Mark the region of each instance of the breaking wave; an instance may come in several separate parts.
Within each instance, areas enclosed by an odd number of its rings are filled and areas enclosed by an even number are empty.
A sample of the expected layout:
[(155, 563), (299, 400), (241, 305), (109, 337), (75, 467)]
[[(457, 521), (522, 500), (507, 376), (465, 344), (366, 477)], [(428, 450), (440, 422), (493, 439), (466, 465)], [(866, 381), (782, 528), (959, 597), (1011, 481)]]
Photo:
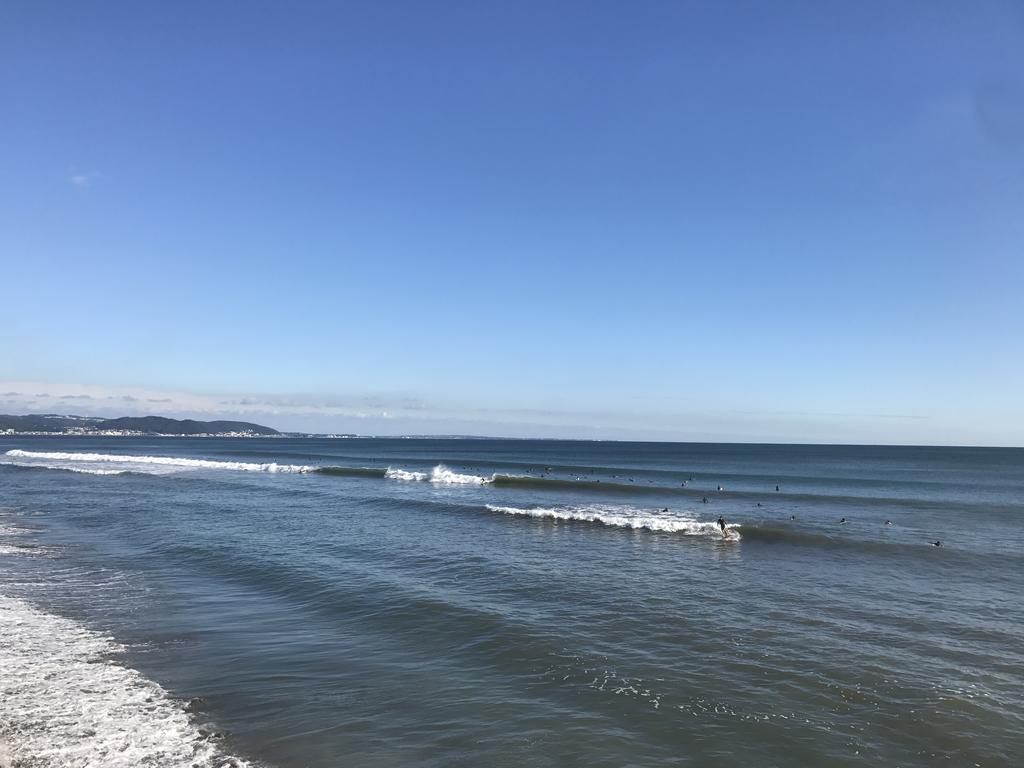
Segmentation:
[(456, 473), (442, 464), (437, 464), (430, 473), (419, 471), (408, 471), (389, 467), (386, 471), (384, 476), (389, 479), (408, 481), (428, 481), (435, 484), (460, 485), (482, 485), (494, 482), (495, 476), (487, 477), (477, 475)]
[[(4, 463), (53, 469), (60, 469), (95, 474), (121, 474), (127, 472), (138, 472), (157, 474), (192, 469), (204, 469), (280, 473), (306, 473), (316, 470), (312, 466), (271, 463), (256, 463), (141, 455), (128, 455), (70, 452), (48, 452), (13, 449), (6, 452), (6, 456), (18, 461)], [(97, 464), (101, 467), (88, 466)]]
[(65, 768), (89, 768), (100, 765), (106, 768), (222, 768), (246, 766), (246, 762), (221, 754), (212, 738), (203, 734), (188, 714), (183, 703), (175, 700), (160, 686), (137, 671), (113, 662), (110, 657), (124, 649), (111, 639), (66, 618), (42, 612), (24, 601), (0, 595), (0, 623), (4, 628), (4, 639), (0, 646), (0, 667), (3, 671), (3, 710), (0, 716), (0, 766), (61, 766)]
[(408, 481), (422, 481), (428, 478), (427, 472), (416, 472), (393, 468), (389, 467), (385, 472), (385, 477), (389, 479)]
[[(722, 532), (716, 522), (698, 520), (688, 514), (640, 509), (621, 505), (601, 505), (522, 508), (487, 504), (486, 508), (491, 511), (510, 515), (546, 519), (598, 523), (606, 526), (676, 533), (687, 535), (723, 538)], [(726, 524), (727, 538), (733, 540), (741, 538), (738, 524)]]

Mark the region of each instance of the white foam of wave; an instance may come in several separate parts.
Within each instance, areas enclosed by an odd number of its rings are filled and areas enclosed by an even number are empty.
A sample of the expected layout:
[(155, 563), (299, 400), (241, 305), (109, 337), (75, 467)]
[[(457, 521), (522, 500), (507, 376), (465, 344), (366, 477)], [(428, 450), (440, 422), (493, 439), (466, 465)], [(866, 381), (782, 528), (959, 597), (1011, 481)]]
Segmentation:
[[(523, 516), (546, 519), (579, 521), (597, 523), (615, 527), (667, 532), (696, 536), (722, 538), (723, 534), (716, 522), (698, 520), (687, 513), (666, 512), (654, 510), (647, 510), (619, 505), (601, 505), (521, 508), (486, 504), (488, 510), (515, 516)], [(726, 524), (729, 539), (740, 539), (739, 524)]]
[(470, 485), (483, 485), (493, 481), (493, 476), (485, 477), (477, 475), (456, 473), (444, 465), (440, 464), (432, 468), (430, 473), (398, 469), (389, 467), (385, 473), (385, 478), (409, 481), (428, 481), (435, 484)]
[[(6, 452), (6, 456), (23, 461), (6, 463), (13, 463), (23, 466), (36, 466), (54, 469), (63, 469), (94, 474), (118, 474), (126, 472), (140, 472), (157, 473), (190, 469), (210, 469), (255, 472), (286, 473), (304, 473), (313, 471), (316, 467), (271, 463), (256, 463), (142, 455), (125, 455), (90, 453), (26, 451), (19, 449), (13, 449)], [(116, 465), (116, 468), (81, 467), (82, 463), (89, 464), (93, 463)]]
[(161, 686), (134, 670), (110, 661), (110, 656), (124, 649), (110, 639), (73, 621), (38, 610), (24, 601), (0, 595), (0, 621), (4, 638), (0, 645), (0, 753), (10, 765), (57, 766), (64, 768), (140, 768), (176, 768), (244, 766), (245, 762), (219, 754), (213, 743), (199, 731), (180, 703), (173, 700)]
[(439, 464), (432, 469), (430, 477), (430, 482), (440, 484), (484, 485), (493, 481), (493, 476), (489, 478), (477, 475), (457, 473), (451, 470), (443, 464)]
[(416, 472), (393, 468), (389, 467), (385, 473), (385, 477), (389, 479), (408, 481), (422, 481), (427, 479), (428, 475), (424, 472)]

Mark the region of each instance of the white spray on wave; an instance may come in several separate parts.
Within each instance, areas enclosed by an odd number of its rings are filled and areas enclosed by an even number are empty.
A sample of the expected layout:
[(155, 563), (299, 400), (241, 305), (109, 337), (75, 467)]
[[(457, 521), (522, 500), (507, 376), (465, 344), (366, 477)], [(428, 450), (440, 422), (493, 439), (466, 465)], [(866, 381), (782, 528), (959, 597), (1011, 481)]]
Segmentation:
[(304, 473), (313, 471), (316, 467), (273, 463), (259, 463), (194, 459), (177, 457), (66, 452), (48, 452), (14, 449), (6, 452), (6, 456), (16, 460), (3, 463), (73, 471), (92, 474), (121, 474), (127, 472), (141, 472), (155, 474), (193, 469), (202, 469), (280, 473)]
[[(689, 513), (668, 512), (617, 505), (601, 505), (523, 508), (486, 504), (488, 510), (515, 516), (522, 516), (545, 519), (599, 523), (607, 526), (677, 533), (694, 536), (724, 537), (716, 522), (698, 520)], [(726, 524), (727, 538), (734, 539), (741, 538), (737, 524)]]
[(408, 481), (428, 481), (435, 484), (452, 485), (483, 485), (493, 481), (493, 476), (489, 478), (477, 475), (457, 473), (440, 463), (432, 469), (430, 473), (397, 469), (389, 467), (385, 473), (385, 478)]

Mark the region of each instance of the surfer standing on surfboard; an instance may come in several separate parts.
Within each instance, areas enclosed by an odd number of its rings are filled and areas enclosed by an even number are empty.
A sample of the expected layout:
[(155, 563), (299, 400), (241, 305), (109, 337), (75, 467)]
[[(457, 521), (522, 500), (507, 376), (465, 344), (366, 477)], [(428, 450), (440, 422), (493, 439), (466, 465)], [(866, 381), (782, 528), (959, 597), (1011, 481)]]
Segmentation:
[(723, 536), (727, 536), (726, 527), (726, 523), (723, 517), (721, 516), (717, 519), (717, 523), (722, 531)]

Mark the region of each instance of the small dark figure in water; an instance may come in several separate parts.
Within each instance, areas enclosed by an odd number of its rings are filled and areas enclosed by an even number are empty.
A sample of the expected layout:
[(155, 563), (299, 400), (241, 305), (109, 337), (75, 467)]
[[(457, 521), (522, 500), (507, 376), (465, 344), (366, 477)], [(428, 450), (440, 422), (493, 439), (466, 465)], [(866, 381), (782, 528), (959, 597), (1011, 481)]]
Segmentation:
[(702, 503), (708, 504), (708, 499), (706, 496), (702, 498)]
[(892, 521), (890, 520), (886, 520), (885, 523), (885, 525), (889, 526), (893, 525)]
[(762, 507), (762, 504), (758, 502), (756, 505), (758, 507)]
[(779, 485), (776, 485), (775, 487), (775, 491), (778, 492), (780, 491), (780, 489)]
[(718, 484), (717, 489), (720, 492), (724, 490), (723, 486)]
[(844, 524), (848, 522), (844, 516), (840, 521), (840, 524)]
[(791, 520), (794, 521), (797, 519), (795, 515), (791, 515)]
[(667, 508), (663, 508), (662, 512), (665, 513), (666, 513), (670, 510)]
[(720, 516), (717, 521), (717, 522), (724, 536), (726, 532), (726, 523), (723, 517)]
[(937, 547), (941, 547), (942, 545), (941, 541), (938, 540), (933, 543), (933, 546)]

